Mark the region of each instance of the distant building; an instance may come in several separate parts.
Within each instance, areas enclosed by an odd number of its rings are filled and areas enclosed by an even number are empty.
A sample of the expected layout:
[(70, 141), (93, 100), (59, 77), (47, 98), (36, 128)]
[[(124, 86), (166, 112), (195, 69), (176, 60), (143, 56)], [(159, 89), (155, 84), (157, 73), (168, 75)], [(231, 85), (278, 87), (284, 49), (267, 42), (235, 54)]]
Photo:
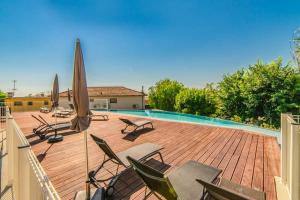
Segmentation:
[(10, 98), (14, 97), (14, 92), (7, 92), (7, 97)]
[(5, 99), (5, 105), (7, 105), (11, 110), (12, 111), (29, 111), (38, 110), (43, 106), (50, 107), (51, 105), (50, 97), (9, 97)]
[[(144, 100), (145, 93), (141, 92), (124, 87), (120, 86), (115, 86), (111, 87), (88, 87), (88, 92), (90, 103), (90, 109), (144, 109), (145, 105)], [(64, 107), (68, 107), (69, 102), (68, 99), (68, 91), (65, 91), (60, 93), (60, 101), (59, 105)], [(70, 93), (72, 97), (72, 92), (70, 89)]]
[[(88, 87), (88, 91), (89, 97), (90, 109), (145, 109), (145, 93), (137, 91), (125, 87), (119, 86), (115, 86), (113, 87)], [(5, 104), (13, 111), (29, 111), (38, 110), (44, 106), (51, 108), (51, 101), (49, 96), (44, 96), (39, 94), (25, 97), (9, 97), (4, 100)], [(72, 97), (71, 98), (71, 102), (68, 101), (68, 91), (60, 92), (59, 106), (69, 108), (69, 104), (72, 103)], [(72, 92), (70, 89), (70, 94), (72, 96)]]

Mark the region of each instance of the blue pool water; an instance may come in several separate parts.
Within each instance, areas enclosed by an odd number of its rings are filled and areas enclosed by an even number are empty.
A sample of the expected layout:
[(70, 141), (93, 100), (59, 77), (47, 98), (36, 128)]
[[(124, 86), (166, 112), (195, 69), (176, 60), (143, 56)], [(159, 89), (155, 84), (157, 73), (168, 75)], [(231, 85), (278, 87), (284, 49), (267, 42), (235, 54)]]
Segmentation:
[(233, 121), (207, 117), (203, 116), (198, 116), (189, 114), (185, 114), (173, 112), (160, 111), (152, 110), (109, 110), (112, 112), (124, 114), (126, 114), (138, 116), (149, 117), (158, 119), (162, 119), (174, 121), (181, 121), (202, 124), (220, 126), (224, 127), (241, 129), (245, 130), (252, 131), (276, 137), (279, 139), (280, 133), (279, 131), (269, 130), (271, 129), (266, 129), (255, 126), (251, 126), (246, 124), (238, 123)]

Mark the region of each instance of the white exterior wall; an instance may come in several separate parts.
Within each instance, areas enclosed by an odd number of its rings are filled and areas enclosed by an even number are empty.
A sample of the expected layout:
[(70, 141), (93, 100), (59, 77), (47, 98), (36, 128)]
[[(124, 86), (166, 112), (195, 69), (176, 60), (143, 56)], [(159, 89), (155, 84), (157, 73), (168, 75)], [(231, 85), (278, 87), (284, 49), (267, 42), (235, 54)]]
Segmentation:
[(69, 106), (70, 102), (69, 102), (67, 97), (60, 97), (59, 100), (59, 107), (70, 108)]
[[(98, 105), (103, 103), (105, 101), (102, 101), (106, 99), (108, 100), (108, 104), (110, 109), (134, 109), (133, 105), (137, 105), (135, 109), (144, 109), (145, 104), (146, 103), (142, 101), (145, 99), (141, 96), (122, 96), (120, 97), (90, 97), (90, 99), (94, 99), (94, 102), (90, 102), (90, 108), (92, 109), (97, 108)], [(66, 107), (64, 108), (69, 108), (69, 104), (68, 99), (67, 97), (60, 97), (59, 102), (59, 106)], [(110, 98), (117, 98), (117, 103), (110, 103)], [(96, 101), (99, 100), (101, 101)]]
[[(142, 103), (143, 105), (145, 104), (143, 103), (142, 102), (143, 99), (142, 96), (130, 96), (126, 97), (114, 97), (112, 98), (117, 98), (117, 103), (109, 103), (110, 107), (110, 109), (144, 109), (144, 107), (142, 107)], [(136, 108), (133, 107), (133, 105), (136, 105)]]

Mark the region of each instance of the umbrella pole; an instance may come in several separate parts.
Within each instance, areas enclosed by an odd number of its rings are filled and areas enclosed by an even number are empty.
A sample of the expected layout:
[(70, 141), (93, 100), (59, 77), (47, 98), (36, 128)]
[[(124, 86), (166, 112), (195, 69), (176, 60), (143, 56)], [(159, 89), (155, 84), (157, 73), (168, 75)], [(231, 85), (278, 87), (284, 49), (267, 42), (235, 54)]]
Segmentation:
[(88, 176), (89, 172), (88, 159), (88, 153), (87, 138), (87, 130), (85, 130), (84, 133), (84, 144), (85, 152), (86, 156), (85, 154), (86, 170), (86, 200), (89, 200), (90, 198), (90, 190), (89, 175)]
[[(48, 143), (53, 143), (58, 142), (63, 140), (63, 136), (61, 135), (57, 135), (57, 131), (55, 128), (55, 132), (54, 136), (50, 136), (48, 139)], [(57, 109), (55, 106), (54, 110), (55, 120), (55, 126), (57, 126)]]
[[(55, 124), (57, 127), (57, 116), (56, 111), (57, 113), (57, 107), (54, 108), (55, 118)], [(57, 131), (55, 131), (55, 139), (57, 135)]]

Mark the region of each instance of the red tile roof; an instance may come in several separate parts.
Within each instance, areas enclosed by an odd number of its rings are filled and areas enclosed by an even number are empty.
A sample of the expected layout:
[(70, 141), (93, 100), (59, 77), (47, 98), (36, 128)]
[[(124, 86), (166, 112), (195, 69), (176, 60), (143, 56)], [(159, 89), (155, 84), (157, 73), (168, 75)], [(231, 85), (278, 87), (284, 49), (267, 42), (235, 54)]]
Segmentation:
[[(111, 96), (142, 96), (143, 94), (142, 92), (136, 91), (125, 87), (119, 86), (114, 86), (112, 87), (88, 87), (88, 95), (91, 97)], [(60, 93), (60, 97), (67, 97), (68, 95), (68, 91), (65, 91)], [(72, 95), (72, 90), (70, 90), (70, 94)]]

